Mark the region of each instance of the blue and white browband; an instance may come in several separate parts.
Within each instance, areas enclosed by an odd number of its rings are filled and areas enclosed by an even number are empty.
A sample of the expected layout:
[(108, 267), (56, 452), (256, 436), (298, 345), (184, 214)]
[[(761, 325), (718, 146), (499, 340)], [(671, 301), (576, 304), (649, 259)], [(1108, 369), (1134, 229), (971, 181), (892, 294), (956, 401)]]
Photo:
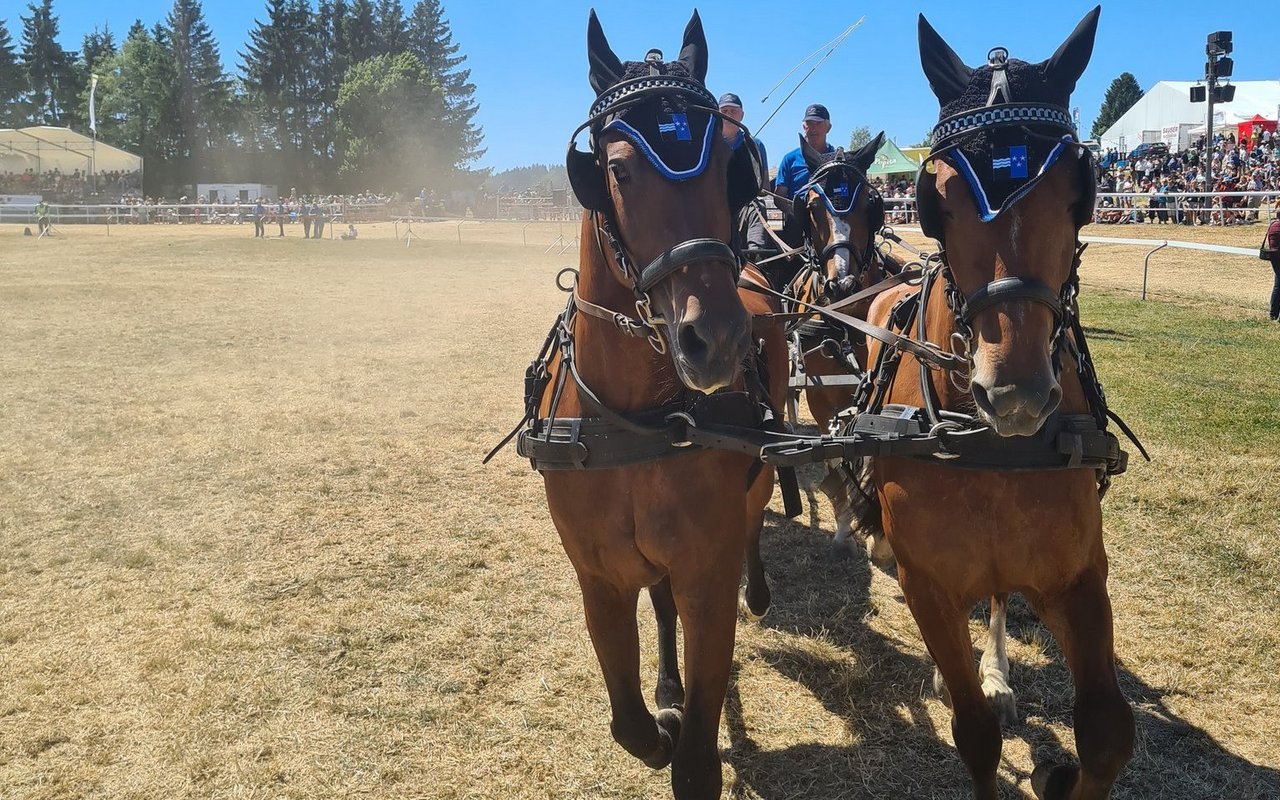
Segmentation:
[[(972, 193), (981, 221), (988, 222), (994, 220), (1002, 211), (1012, 206), (1030, 191), (1068, 148), (1074, 148), (1079, 145), (1072, 136), (1066, 135), (1051, 151), (1035, 175), (1008, 196), (999, 208), (993, 208), (986, 191), (975, 170), (963, 152), (957, 148), (947, 153), (956, 169), (965, 179)], [(1009, 169), (1011, 179), (1027, 178), (1027, 150), (1025, 146), (1009, 147), (1009, 156), (992, 160), (992, 170)]]
[(847, 199), (847, 203), (838, 208), (826, 191), (821, 181), (815, 181), (801, 188), (800, 192), (816, 191), (822, 199), (826, 207), (832, 216), (839, 218), (846, 216), (855, 209), (864, 184), (860, 182), (854, 185), (853, 190), (849, 191), (848, 182), (837, 184), (835, 192), (840, 200)]
[[(693, 166), (683, 170), (674, 169), (667, 165), (641, 133), (622, 119), (618, 118), (605, 125), (601, 132), (616, 131), (628, 138), (644, 155), (660, 174), (669, 180), (681, 181), (697, 177), (705, 170), (709, 163), (714, 135), (719, 127), (713, 121), (708, 119), (699, 157)], [(670, 121), (670, 131), (659, 128), (665, 137), (669, 132), (677, 141), (692, 141), (692, 136), (686, 119)], [(671, 117), (684, 117), (678, 114)]]

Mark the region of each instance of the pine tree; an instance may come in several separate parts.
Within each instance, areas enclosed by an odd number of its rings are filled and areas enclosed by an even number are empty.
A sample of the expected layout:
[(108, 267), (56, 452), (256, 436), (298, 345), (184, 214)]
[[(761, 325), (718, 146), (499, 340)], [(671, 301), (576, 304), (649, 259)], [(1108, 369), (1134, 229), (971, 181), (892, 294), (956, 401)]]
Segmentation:
[(1091, 128), (1090, 138), (1097, 139), (1134, 105), (1142, 98), (1144, 94), (1134, 76), (1128, 72), (1124, 72), (1111, 83), (1104, 97), (1103, 102)]
[(380, 54), (399, 54), (407, 49), (408, 37), (404, 8), (399, 0), (379, 0), (377, 11), (376, 25), (378, 49)]
[(207, 178), (214, 164), (210, 154), (226, 146), (227, 133), (227, 114), (231, 104), (230, 83), (223, 73), (217, 45), (205, 20), (200, 0), (175, 0), (164, 26), (168, 41), (167, 51), (174, 63), (175, 85), (172, 99), (178, 122), (175, 141), (176, 173), (181, 183), (193, 183), (199, 178)]
[(58, 43), (58, 19), (52, 12), (52, 0), (42, 0), (41, 5), (29, 4), (28, 8), (33, 14), (29, 17), (20, 17), (23, 25), (22, 46), (22, 64), (27, 84), (26, 98), (20, 112), (32, 125), (63, 125), (63, 110), (61, 106), (72, 83), (69, 73), (71, 60)]
[(340, 146), (337, 140), (336, 113), (335, 108), (341, 83), (351, 63), (346, 31), (348, 10), (344, 0), (320, 0), (319, 12), (316, 18), (313, 44), (317, 98), (318, 103), (313, 124), (313, 130), (317, 153), (316, 178), (323, 186), (332, 186), (336, 180)]
[(22, 68), (16, 55), (11, 37), (4, 20), (0, 20), (0, 127), (17, 127), (24, 121), (19, 112), (19, 99), (24, 90), (25, 82)]
[(97, 68), (100, 79), (97, 95), (98, 136), (102, 140), (142, 156), (146, 165), (144, 190), (150, 194), (159, 194), (169, 181), (173, 119), (164, 112), (170, 107), (174, 80), (173, 63), (153, 34), (137, 20), (130, 29), (118, 53), (100, 62)]
[(91, 71), (95, 70), (103, 60), (115, 55), (118, 50), (114, 36), (108, 27), (101, 30), (96, 29), (90, 33), (85, 35), (82, 46), (82, 54), (83, 64)]
[(250, 118), (257, 134), (254, 138), (261, 146), (278, 154), (275, 161), (280, 171), (275, 175), (278, 181), (300, 168), (301, 138), (298, 121), (304, 113), (295, 88), (302, 82), (301, 72), (306, 64), (297, 57), (299, 16), (296, 0), (269, 0), (267, 7), (267, 22), (257, 21), (256, 27), (250, 32), (246, 50), (241, 53), (243, 81), (250, 107)]
[(350, 8), (345, 24), (345, 32), (351, 66), (379, 54), (378, 32), (374, 9), (371, 0), (354, 0)]
[(470, 70), (461, 68), (467, 57), (459, 54), (460, 46), (453, 42), (450, 26), (444, 16), (440, 0), (420, 0), (415, 6), (409, 21), (409, 49), (426, 67), (428, 71), (441, 87), (445, 105), (445, 133), (451, 137), (449, 151), (453, 169), (464, 169), (485, 153), (481, 147), (482, 131), (473, 121), (478, 108), (474, 98), (475, 86), (469, 80)]

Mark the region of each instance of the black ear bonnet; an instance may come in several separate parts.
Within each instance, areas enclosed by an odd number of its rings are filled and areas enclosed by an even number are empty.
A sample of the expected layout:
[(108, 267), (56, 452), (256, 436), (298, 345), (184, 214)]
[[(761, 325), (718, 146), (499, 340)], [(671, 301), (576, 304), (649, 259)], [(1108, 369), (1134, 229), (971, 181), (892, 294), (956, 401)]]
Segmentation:
[[(716, 146), (724, 146), (720, 132), (721, 115), (716, 100), (701, 82), (691, 77), (686, 66), (680, 62), (626, 62), (622, 80), (600, 94), (591, 108), (588, 121), (573, 136), (589, 128), (591, 151), (580, 151), (571, 140), (566, 157), (566, 167), (573, 192), (585, 209), (605, 212), (613, 207), (600, 157), (599, 138), (609, 131), (626, 137), (661, 176), (672, 181), (689, 180), (702, 174), (710, 163)], [(726, 190), (729, 204), (734, 214), (758, 194), (763, 182), (758, 150), (746, 127), (739, 125), (740, 135), (728, 146), (732, 149)]]
[(806, 235), (810, 233), (812, 222), (808, 209), (808, 194), (816, 191), (831, 217), (844, 218), (856, 209), (862, 195), (867, 195), (869, 227), (872, 232), (879, 232), (884, 226), (884, 208), (882, 196), (870, 183), (865, 171), (869, 163), (865, 165), (859, 162), (854, 155), (839, 148), (834, 153), (815, 154), (816, 162), (809, 164), (810, 178), (806, 185), (797, 190), (796, 197), (800, 202), (794, 205), (794, 214), (799, 225)]
[(942, 242), (944, 232), (932, 161), (943, 157), (963, 178), (970, 191), (981, 219), (989, 222), (1027, 195), (1059, 160), (1075, 161), (1083, 196), (1074, 220), (1079, 228), (1091, 220), (1096, 187), (1090, 150), (1081, 146), (1067, 105), (1070, 99), (1046, 80), (1043, 66), (1009, 59), (1002, 47), (991, 51), (988, 65), (972, 71), (970, 81), (959, 96), (943, 105), (939, 123), (934, 127), (932, 148), (916, 177), (916, 201), (922, 232)]

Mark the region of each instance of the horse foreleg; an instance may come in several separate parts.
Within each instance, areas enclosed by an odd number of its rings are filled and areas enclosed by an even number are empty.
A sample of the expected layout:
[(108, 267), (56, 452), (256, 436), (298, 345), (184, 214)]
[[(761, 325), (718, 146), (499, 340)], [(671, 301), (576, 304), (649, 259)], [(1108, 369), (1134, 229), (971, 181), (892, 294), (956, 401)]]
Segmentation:
[(853, 523), (855, 518), (854, 493), (857, 489), (850, 485), (849, 477), (840, 459), (825, 462), (826, 474), (819, 487), (831, 504), (836, 522), (836, 529), (831, 545), (831, 554), (833, 558), (842, 559), (849, 557), (857, 550), (852, 538)]
[(628, 752), (653, 768), (661, 768), (670, 763), (679, 731), (679, 713), (672, 710), (661, 711), (656, 719), (650, 714), (643, 698), (639, 676), (639, 641), (636, 615), (638, 592), (620, 588), (602, 579), (579, 574), (587, 625), (605, 681), (611, 708), (611, 732), (615, 740)]
[[(992, 595), (987, 645), (983, 653), (978, 672), (983, 692), (997, 715), (1002, 726), (1011, 726), (1017, 723), (1016, 698), (1009, 685), (1009, 665), (1007, 655), (1006, 621), (1008, 602), (1008, 593)], [(949, 707), (951, 701), (940, 671), (935, 667), (934, 680), (934, 689)]]
[(1066, 592), (1043, 598), (1033, 604), (1058, 641), (1072, 676), (1075, 689), (1074, 724), (1076, 747), (1081, 764), (1038, 765), (1033, 773), (1032, 784), (1037, 796), (1046, 800), (1091, 800), (1109, 797), (1115, 779), (1132, 755), (1135, 728), (1132, 710), (1119, 689), (1115, 667), (1112, 609), (1106, 589), (1106, 563), (1086, 572)]
[(747, 513), (746, 566), (746, 584), (739, 597), (739, 608), (748, 620), (757, 621), (767, 614), (771, 604), (771, 593), (764, 570), (760, 547), (760, 542), (764, 521), (764, 506), (772, 492), (773, 480), (768, 480), (766, 485), (760, 484), (766, 479), (762, 474), (751, 492), (765, 492), (761, 502), (752, 503)]
[(837, 558), (846, 557), (856, 549), (854, 531), (858, 530), (864, 542), (868, 558), (881, 569), (892, 569), (894, 562), (894, 556), (883, 529), (879, 504), (871, 477), (869, 459), (863, 458), (853, 463), (837, 461), (826, 462), (827, 475), (819, 486), (831, 502), (836, 519), (836, 531), (832, 544), (832, 555)]
[(972, 644), (969, 637), (968, 609), (940, 596), (931, 582), (913, 580), (899, 563), (900, 581), (904, 596), (947, 689), (952, 710), (952, 732), (955, 745), (971, 776), (976, 800), (996, 800), (998, 796), (996, 775), (1002, 744), (1000, 723), (984, 694), (974, 667)]
[(991, 596), (991, 604), (987, 645), (983, 652), (979, 669), (983, 692), (990, 702), (1003, 726), (1011, 726), (1017, 723), (1016, 697), (1009, 684), (1009, 664), (1007, 654), (1006, 620), (1009, 596), (1006, 592)]
[(677, 614), (669, 577), (665, 577), (648, 589), (656, 617), (658, 640), (658, 675), (655, 691), (655, 701), (659, 709), (680, 706), (684, 701), (684, 690), (680, 675), (676, 644)]
[(736, 622), (737, 553), (725, 552), (703, 563), (722, 564), (729, 568), (714, 570), (693, 568), (685, 574), (673, 569), (671, 577), (674, 597), (683, 626), (686, 691), (686, 700), (680, 734), (672, 764), (672, 788), (676, 800), (715, 800), (720, 797), (722, 778), (718, 744), (719, 724), (731, 670)]

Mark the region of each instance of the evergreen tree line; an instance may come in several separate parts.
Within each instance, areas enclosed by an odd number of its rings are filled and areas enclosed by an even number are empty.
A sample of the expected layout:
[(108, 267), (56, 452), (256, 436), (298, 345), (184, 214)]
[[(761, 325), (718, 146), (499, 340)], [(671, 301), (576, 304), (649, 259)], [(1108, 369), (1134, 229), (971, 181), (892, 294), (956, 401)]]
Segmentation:
[(239, 76), (224, 73), (218, 45), (206, 21), (200, 0), (176, 0), (165, 19), (148, 28), (136, 20), (120, 44), (109, 29), (86, 34), (80, 52), (64, 50), (57, 42), (59, 21), (50, 0), (29, 3), (29, 16), (20, 16), (21, 40), (16, 46), (4, 20), (0, 20), (0, 127), (65, 126), (88, 134), (90, 77), (97, 74), (96, 113), (98, 139), (144, 157), (146, 193), (165, 194), (199, 182), (262, 182), (304, 192), (417, 190), (422, 187), (445, 188), (479, 182), (467, 170), (483, 153), (473, 85), (439, 0), (419, 0), (410, 12), (397, 0), (267, 0), (265, 21), (259, 19), (239, 57)]

